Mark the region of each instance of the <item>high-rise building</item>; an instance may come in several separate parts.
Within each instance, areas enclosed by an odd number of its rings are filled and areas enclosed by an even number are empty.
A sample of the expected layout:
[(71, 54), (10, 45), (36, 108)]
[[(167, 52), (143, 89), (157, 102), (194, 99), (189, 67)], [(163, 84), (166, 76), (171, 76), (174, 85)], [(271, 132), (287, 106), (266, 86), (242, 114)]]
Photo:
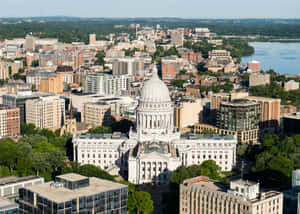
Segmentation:
[(112, 213), (127, 214), (128, 186), (114, 182), (93, 177), (87, 177), (72, 173), (61, 175), (56, 177), (55, 181), (45, 183), (28, 187), (21, 188), (19, 194), (20, 214), (47, 213), (66, 213), (70, 214), (87, 213)]
[(70, 53), (63, 52), (59, 52), (51, 50), (46, 50), (48, 51), (43, 51), (39, 56), (39, 66), (44, 67), (48, 65), (49, 63), (55, 65), (62, 65), (66, 62), (68, 62), (72, 61), (72, 58)]
[(186, 127), (191, 126), (192, 126), (196, 123), (198, 123), (203, 120), (203, 112), (205, 107), (208, 103), (208, 99), (195, 99), (197, 100), (191, 99), (185, 99), (187, 100), (182, 100), (175, 105), (175, 120), (174, 118), (175, 126), (180, 130), (181, 130)]
[(89, 44), (91, 45), (96, 43), (96, 34), (89, 34)]
[(236, 132), (237, 137), (239, 143), (248, 143), (250, 144), (257, 143), (259, 131), (260, 113), (261, 113), (260, 104), (253, 101), (249, 101), (245, 99), (238, 99), (230, 102), (221, 102), (219, 111), (217, 117), (217, 127), (222, 130), (224, 130), (224, 134), (226, 134), (226, 130)]
[(20, 134), (20, 113), (18, 108), (14, 107), (10, 107), (2, 105), (0, 105), (0, 137), (11, 137), (16, 136)]
[(6, 94), (2, 96), (3, 104), (5, 105), (19, 108), (20, 118), (20, 123), (21, 125), (25, 123), (26, 123), (26, 101), (29, 100), (37, 99), (40, 97), (44, 97), (52, 95), (48, 93), (44, 93), (36, 92), (38, 93), (33, 93), (30, 91), (18, 91), (17, 94)]
[(182, 47), (184, 42), (184, 33), (181, 31), (177, 30), (173, 30), (170, 32), (171, 36), (171, 45), (175, 46), (176, 47)]
[(283, 116), (283, 124), (284, 134), (287, 135), (300, 134), (300, 128), (299, 130), (300, 124), (300, 112), (294, 112), (296, 113), (291, 113)]
[(27, 100), (26, 103), (26, 123), (30, 123), (35, 125), (36, 127), (41, 128), (45, 128), (53, 130), (57, 130), (57, 129), (61, 128), (64, 123), (65, 119), (65, 100), (60, 98), (56, 96), (50, 96), (48, 97), (42, 97), (38, 99), (31, 100)]
[(180, 70), (180, 65), (177, 60), (177, 57), (163, 57), (161, 61), (162, 71), (162, 79), (165, 80), (172, 80), (176, 79), (176, 77)]
[(85, 79), (85, 83), (84, 88), (85, 92), (89, 93), (93, 93), (101, 95), (121, 95), (122, 90), (128, 90), (128, 75), (119, 75), (99, 74), (90, 74), (92, 75), (87, 75)]
[(239, 179), (230, 182), (230, 189), (224, 184), (210, 179), (206, 177), (201, 176), (185, 180), (183, 184), (180, 185), (180, 209), (179, 213), (182, 214), (234, 214), (240, 213), (241, 214), (283, 214), (283, 194), (279, 192), (275, 191), (261, 192), (259, 189), (259, 183)]
[(25, 46), (27, 51), (35, 51), (35, 38), (31, 35), (27, 35), (25, 39)]
[(261, 97), (253, 96), (249, 96), (245, 99), (256, 102), (260, 104), (261, 113), (260, 114), (260, 125), (259, 123), (260, 130), (260, 134), (268, 134), (278, 131), (280, 124), (280, 111), (281, 101), (280, 99)]
[(248, 72), (250, 69), (251, 72), (258, 73), (260, 72), (260, 62), (256, 61), (251, 61), (249, 62), (248, 63)]
[(61, 73), (58, 73), (54, 76), (49, 76), (45, 79), (41, 79), (40, 82), (40, 84), (38, 88), (39, 91), (44, 92), (59, 94), (61, 94), (62, 93), (64, 88), (63, 85), (63, 76), (65, 76)]
[(107, 104), (103, 103), (85, 103), (83, 106), (83, 110), (81, 114), (82, 119), (81, 121), (86, 124), (90, 124), (96, 127), (97, 126), (108, 126), (112, 123), (111, 112), (111, 106)]

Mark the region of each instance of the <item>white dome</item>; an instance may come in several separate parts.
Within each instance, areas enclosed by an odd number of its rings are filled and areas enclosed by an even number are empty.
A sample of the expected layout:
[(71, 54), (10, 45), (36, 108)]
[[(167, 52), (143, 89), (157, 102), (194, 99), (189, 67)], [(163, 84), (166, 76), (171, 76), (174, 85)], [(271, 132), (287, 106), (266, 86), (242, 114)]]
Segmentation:
[(169, 91), (166, 85), (160, 79), (158, 76), (156, 66), (153, 70), (153, 73), (151, 79), (147, 81), (142, 89), (141, 94), (141, 99), (142, 101), (151, 102), (170, 102), (171, 100), (169, 95)]

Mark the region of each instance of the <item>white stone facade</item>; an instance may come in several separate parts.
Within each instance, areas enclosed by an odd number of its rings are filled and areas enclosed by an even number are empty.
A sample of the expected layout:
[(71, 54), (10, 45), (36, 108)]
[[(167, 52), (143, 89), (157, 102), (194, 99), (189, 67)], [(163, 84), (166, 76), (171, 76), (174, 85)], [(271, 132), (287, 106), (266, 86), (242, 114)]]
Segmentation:
[(220, 166), (223, 171), (230, 171), (235, 164), (236, 158), (236, 148), (237, 140), (234, 136), (204, 135), (182, 135), (174, 129), (174, 107), (169, 95), (169, 91), (165, 84), (158, 77), (155, 70), (153, 76), (148, 82), (146, 82), (142, 90), (137, 109), (137, 125), (136, 130), (130, 130), (129, 136), (113, 134), (87, 135), (75, 135), (73, 138), (75, 160), (83, 164), (93, 164), (107, 170), (116, 166), (120, 167), (120, 173), (129, 178), (127, 180), (135, 184), (154, 183), (160, 185), (168, 184), (173, 171), (179, 166), (190, 166), (194, 164), (200, 164), (206, 160), (213, 160)]

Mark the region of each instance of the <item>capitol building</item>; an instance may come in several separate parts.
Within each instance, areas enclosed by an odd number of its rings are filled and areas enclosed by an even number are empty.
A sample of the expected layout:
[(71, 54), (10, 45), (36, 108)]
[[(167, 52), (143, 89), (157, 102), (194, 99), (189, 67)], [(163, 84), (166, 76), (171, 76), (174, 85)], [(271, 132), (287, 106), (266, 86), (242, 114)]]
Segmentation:
[(131, 130), (127, 136), (119, 133), (107, 134), (92, 134), (74, 135), (73, 139), (74, 149), (74, 159), (82, 164), (93, 164), (100, 167), (105, 170), (109, 171), (115, 169), (132, 183), (137, 184), (152, 183), (158, 185), (164, 185), (169, 183), (173, 171), (180, 166), (190, 166), (196, 164), (200, 164), (206, 160), (213, 160), (220, 166), (223, 171), (230, 171), (236, 162), (236, 148), (237, 140), (234, 136), (228, 135), (211, 135), (189, 134), (182, 134), (175, 129), (174, 124), (174, 105), (169, 95), (169, 91), (167, 87), (159, 78), (155, 68), (151, 79), (146, 82), (143, 87), (136, 112), (136, 130)]

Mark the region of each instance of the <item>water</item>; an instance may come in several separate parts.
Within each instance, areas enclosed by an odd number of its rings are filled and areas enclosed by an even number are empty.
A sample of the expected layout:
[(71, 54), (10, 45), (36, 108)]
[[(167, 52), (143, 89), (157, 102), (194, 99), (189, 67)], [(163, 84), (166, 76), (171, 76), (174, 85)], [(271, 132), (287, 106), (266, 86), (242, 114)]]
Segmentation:
[(282, 74), (287, 74), (300, 75), (300, 43), (295, 42), (291, 43), (269, 42), (251, 42), (248, 44), (255, 48), (255, 53), (251, 56), (242, 58), (242, 61), (246, 66), (248, 61), (255, 60), (261, 62), (261, 70), (267, 70), (272, 69), (276, 72)]

